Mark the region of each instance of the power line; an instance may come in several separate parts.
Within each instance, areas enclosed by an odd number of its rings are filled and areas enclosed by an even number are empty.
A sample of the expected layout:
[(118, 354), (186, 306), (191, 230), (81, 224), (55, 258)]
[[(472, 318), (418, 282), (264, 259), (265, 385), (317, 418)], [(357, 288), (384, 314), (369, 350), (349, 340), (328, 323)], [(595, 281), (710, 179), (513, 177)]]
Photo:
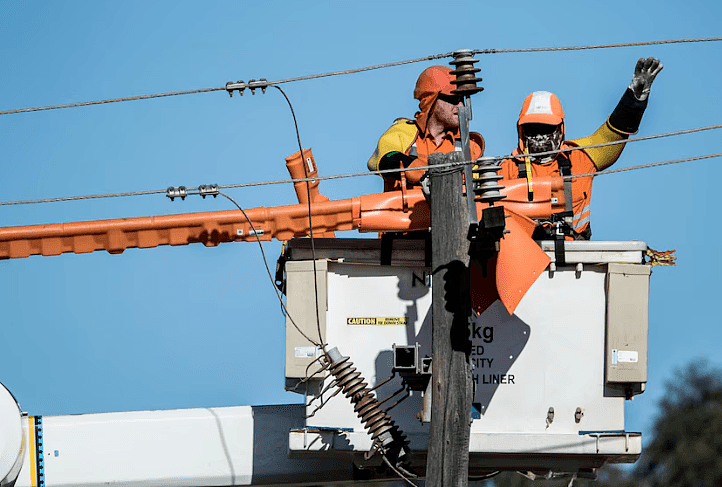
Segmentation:
[(716, 37), (712, 38), (697, 38), (669, 40), (654, 41), (631, 43), (606, 44), (562, 47), (544, 47), (536, 48), (504, 49), (495, 49), (473, 50), (472, 54), (516, 53), (537, 52), (545, 52), (564, 51), (597, 49), (626, 47), (669, 44), (683, 43), (704, 42), (721, 41), (722, 37)]
[[(567, 51), (598, 49), (666, 44), (707, 42), (722, 41), (722, 37), (714, 37), (712, 38), (698, 38), (665, 40), (631, 43), (608, 44), (576, 46), (508, 49), (485, 49), (473, 50), (471, 54), (488, 54)], [(135, 96), (84, 102), (0, 111), (0, 115), (5, 115), (94, 105), (139, 100), (193, 94), (227, 90), (224, 86), (201, 89)], [(440, 59), (449, 57), (453, 57), (453, 52), (448, 52), (411, 59), (346, 70), (315, 74), (278, 80), (262, 83), (267, 86), (327, 77), (351, 74), (390, 67)]]
[[(318, 180), (329, 180), (397, 173), (415, 170), (428, 169), (432, 166), (422, 166), (406, 169), (390, 169), (375, 171), (367, 171), (309, 178), (289, 179), (222, 185), (218, 185), (217, 189), (233, 189), (250, 187), (293, 183), (298, 182), (312, 182)], [(130, 192), (75, 196), (27, 200), (20, 200), (5, 202), (0, 202), (0, 206), (47, 203), (82, 200), (161, 194), (169, 194), (169, 189), (163, 190), (154, 190)], [(566, 152), (643, 141), (692, 133), (722, 128), (722, 124), (713, 125), (621, 140), (586, 146), (574, 147), (535, 154), (540, 156), (557, 154), (561, 152)], [(510, 154), (501, 156), (485, 156), (474, 161), (451, 162), (434, 166), (439, 168), (482, 163), (514, 158), (519, 156)], [(191, 187), (186, 189), (187, 194), (200, 191), (200, 187)], [(622, 171), (618, 169), (592, 173), (596, 175)], [(625, 168), (622, 170), (630, 170), (642, 167), (636, 166), (632, 168)], [(715, 154), (708, 157), (716, 157)]]
[(715, 154), (711, 154), (686, 158), (647, 164), (615, 169), (601, 171), (594, 173), (578, 174), (564, 177), (564, 180), (570, 180), (578, 178), (592, 176), (596, 177), (602, 175), (635, 170), (644, 169), (674, 164), (718, 157), (722, 157), (722, 153), (717, 153)]
[(271, 280), (271, 283), (279, 302), (284, 315), (288, 317), (290, 321), (297, 331), (307, 340), (316, 347), (321, 348), (324, 346), (323, 342), (318, 343), (308, 336), (296, 323), (291, 315), (289, 314), (278, 289), (275, 284), (268, 262), (265, 252), (258, 233), (245, 211), (235, 200), (226, 194), (219, 191), (218, 193), (233, 203), (241, 212), (246, 219), (256, 237), (256, 240), (259, 246), (263, 261), (268, 275)]
[(78, 107), (102, 104), (148, 99), (174, 96), (209, 92), (225, 90), (225, 87), (219, 87), (215, 88), (210, 88), (182, 91), (171, 92), (158, 94), (143, 95), (119, 98), (82, 102), (60, 105), (45, 106), (4, 111), (0, 112), (0, 115), (4, 115), (20, 113), (33, 112), (57, 109)]

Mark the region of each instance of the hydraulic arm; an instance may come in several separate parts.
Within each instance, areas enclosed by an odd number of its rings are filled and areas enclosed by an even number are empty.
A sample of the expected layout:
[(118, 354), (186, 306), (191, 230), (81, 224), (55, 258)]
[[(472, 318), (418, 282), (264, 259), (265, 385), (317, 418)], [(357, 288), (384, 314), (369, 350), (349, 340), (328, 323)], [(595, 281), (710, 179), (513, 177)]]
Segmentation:
[[(309, 235), (308, 204), (275, 207), (261, 207), (245, 210), (251, 224), (240, 211), (235, 210), (91, 221), (0, 228), (0, 259), (24, 258), (33, 255), (51, 256), (66, 253), (86, 253), (103, 250), (113, 254), (121, 253), (128, 248), (151, 248), (163, 245), (184, 245), (195, 243), (213, 246), (226, 242), (256, 240), (285, 240)], [(362, 232), (404, 232), (428, 229), (430, 225), (429, 206), (420, 189), (407, 190), (360, 196), (342, 200), (314, 202), (310, 205), (314, 235), (322, 235), (332, 232), (357, 229)], [(538, 178), (535, 182), (535, 201), (527, 201), (525, 180), (508, 181), (503, 192), (508, 197), (503, 201), (504, 208), (529, 218), (543, 218), (564, 207), (563, 185), (560, 178)], [(478, 203), (479, 210), (487, 205)]]

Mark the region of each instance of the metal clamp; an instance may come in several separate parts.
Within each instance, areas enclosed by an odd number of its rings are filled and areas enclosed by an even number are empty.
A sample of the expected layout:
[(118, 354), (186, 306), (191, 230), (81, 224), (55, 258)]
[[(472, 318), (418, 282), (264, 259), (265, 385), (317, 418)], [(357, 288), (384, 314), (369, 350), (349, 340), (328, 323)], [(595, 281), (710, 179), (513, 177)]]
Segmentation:
[(201, 185), (198, 187), (189, 189), (184, 186), (172, 187), (174, 186), (169, 187), (166, 192), (166, 196), (171, 199), (171, 201), (178, 197), (184, 200), (189, 195), (200, 195), (204, 200), (206, 196), (211, 196), (215, 197), (219, 194), (219, 186), (216, 184), (211, 184), (209, 185)]
[(173, 202), (176, 197), (180, 197), (183, 201), (188, 194), (187, 190), (185, 186), (173, 187), (172, 186), (167, 189), (166, 196), (172, 200)]
[(225, 88), (229, 94), (230, 97), (232, 97), (234, 91), (238, 91), (240, 96), (242, 96), (246, 88), (250, 89), (253, 95), (255, 95), (255, 91), (257, 88), (261, 88), (263, 94), (265, 94), (267, 88), (271, 83), (264, 78), (257, 80), (252, 79), (246, 84), (242, 79), (234, 83), (230, 82), (226, 83)]
[(209, 185), (200, 185), (198, 188), (199, 194), (204, 200), (206, 196), (213, 196), (215, 199), (219, 193), (219, 188), (217, 184), (213, 184)]

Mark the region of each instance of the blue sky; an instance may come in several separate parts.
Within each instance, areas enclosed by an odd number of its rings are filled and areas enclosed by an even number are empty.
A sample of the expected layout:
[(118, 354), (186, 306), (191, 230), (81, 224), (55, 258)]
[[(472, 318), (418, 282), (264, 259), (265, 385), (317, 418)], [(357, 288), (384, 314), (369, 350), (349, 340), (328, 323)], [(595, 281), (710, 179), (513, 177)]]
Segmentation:
[[(619, 43), (720, 36), (720, 2), (510, 2), (485, 5), (480, 2), (207, 2), (70, 2), (0, 2), (0, 110), (220, 86), (229, 81), (265, 78), (273, 80), (415, 58), (461, 49), (514, 48)], [(127, 251), (115, 256), (104, 253), (0, 261), (2, 380), (31, 415), (299, 402), (300, 397), (283, 391), (283, 319), (256, 244), (244, 243), (208, 248), (198, 245)], [(298, 149), (288, 105), (275, 89), (263, 95), (232, 97), (220, 92), (34, 113), (0, 116), (0, 154), (4, 169), (1, 201), (166, 188), (171, 185), (227, 184), (287, 178), (283, 159)], [(599, 177), (595, 182), (592, 223), (595, 240), (642, 240), (658, 250), (677, 249), (677, 268), (655, 268), (651, 281), (649, 386), (627, 408), (627, 429), (648, 432), (665, 380), (676, 380), (676, 368), (699, 356), (722, 366), (722, 321), (718, 312), (721, 266), (717, 207), (719, 158), (666, 167)], [(485, 92), (475, 95), (472, 128), (486, 137), (488, 155), (508, 154), (516, 145), (515, 121), (524, 96), (535, 90), (555, 91), (565, 107), (568, 138), (588, 136), (606, 119), (628, 84), (638, 57), (657, 56), (666, 66), (654, 84), (639, 136), (722, 123), (722, 42), (551, 53), (477, 55)], [(433, 63), (420, 63), (358, 74), (292, 83), (283, 86), (294, 106), (304, 147), (312, 147), (321, 175), (363, 171), (379, 135), (399, 116), (412, 116), (417, 106), (411, 94), (418, 72)], [(228, 201), (193, 198), (172, 202), (161, 195), (0, 208), (0, 224), (6, 226), (230, 209)], [(628, 145), (616, 168), (720, 152), (719, 130)], [(290, 185), (228, 191), (245, 208), (296, 203)], [(382, 190), (377, 176), (321, 182), (321, 191), (335, 200)], [(275, 261), (281, 244), (264, 243), (268, 257)]]

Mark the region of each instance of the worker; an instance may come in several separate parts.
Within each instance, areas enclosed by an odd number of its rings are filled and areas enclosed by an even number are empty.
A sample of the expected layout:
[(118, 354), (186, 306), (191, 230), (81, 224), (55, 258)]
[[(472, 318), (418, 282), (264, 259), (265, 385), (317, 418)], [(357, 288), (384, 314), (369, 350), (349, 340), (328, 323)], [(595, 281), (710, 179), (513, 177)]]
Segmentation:
[[(428, 165), (428, 155), (435, 153), (445, 154), (456, 151), (462, 151), (460, 136), (458, 108), (463, 105), (463, 97), (451, 93), (455, 88), (451, 81), (455, 79), (450, 68), (442, 66), (432, 66), (423, 71), (418, 78), (413, 97), (419, 101), (419, 110), (415, 115), (415, 120), (399, 118), (393, 124), (379, 139), (376, 150), (368, 161), (368, 168), (372, 171), (388, 169), (411, 168)], [(479, 133), (470, 132), (471, 157), (475, 159), (483, 156), (484, 140)], [(400, 189), (401, 172), (381, 174), (384, 178), (384, 191)], [(407, 188), (419, 185), (425, 170), (404, 171)]]
[[(604, 170), (614, 164), (622, 152), (624, 144), (537, 156), (533, 154), (573, 147), (584, 146), (626, 139), (637, 132), (646, 107), (651, 86), (656, 76), (664, 68), (659, 60), (652, 57), (637, 60), (631, 83), (607, 121), (590, 137), (572, 140), (564, 140), (565, 130), (563, 109), (557, 96), (550, 92), (538, 91), (531, 94), (524, 100), (517, 126), (519, 142), (512, 155), (518, 156), (501, 162), (501, 174), (504, 179), (527, 178), (529, 200), (533, 200), (534, 178), (555, 175), (586, 174)], [(539, 222), (533, 237), (538, 240), (558, 236), (563, 232), (567, 238), (588, 240), (591, 236), (590, 217), (590, 205), (593, 176), (572, 179), (565, 183), (565, 199), (572, 202), (554, 222)]]

